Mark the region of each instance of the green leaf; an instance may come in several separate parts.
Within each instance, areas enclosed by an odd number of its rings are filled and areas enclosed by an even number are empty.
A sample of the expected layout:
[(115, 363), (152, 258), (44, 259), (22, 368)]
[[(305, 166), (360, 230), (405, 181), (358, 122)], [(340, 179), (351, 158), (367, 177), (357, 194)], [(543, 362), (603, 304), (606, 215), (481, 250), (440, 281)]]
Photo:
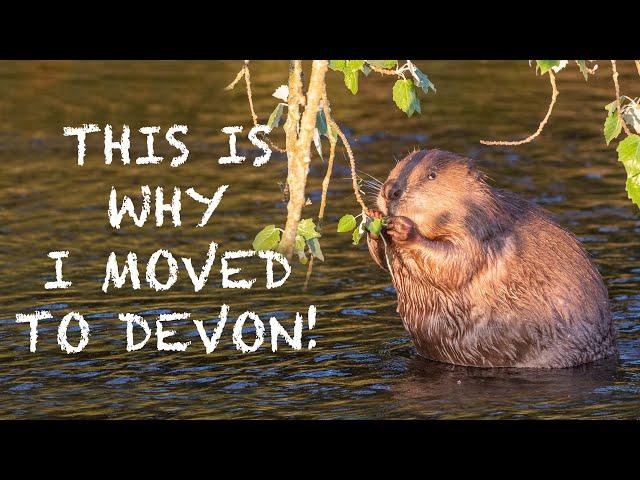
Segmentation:
[(366, 60), (366, 62), (377, 67), (385, 69), (391, 69), (396, 68), (398, 63), (397, 60)]
[(640, 207), (640, 135), (631, 134), (619, 143), (617, 150), (619, 156), (618, 160), (623, 163), (627, 174), (626, 189), (629, 198), (635, 204)]
[(617, 148), (618, 160), (622, 162), (629, 177), (638, 175), (640, 172), (640, 135), (631, 134), (619, 143)]
[(322, 151), (321, 137), (317, 128), (315, 130), (314, 128), (313, 142), (316, 149), (321, 159), (324, 160), (323, 158)]
[(430, 89), (436, 92), (436, 88), (426, 75), (421, 70), (416, 67), (413, 72), (414, 74), (414, 82), (416, 86), (422, 89), (426, 95)]
[(330, 126), (327, 136), (328, 138), (331, 137), (335, 140), (337, 140), (338, 134), (337, 129), (332, 126)]
[(318, 131), (320, 135), (327, 135), (327, 124), (324, 112), (321, 108), (317, 113), (316, 118), (316, 128)]
[(631, 199), (633, 203), (640, 207), (640, 175), (636, 174), (636, 175), (628, 177), (626, 183), (626, 189), (629, 199)]
[(363, 69), (365, 62), (364, 60), (346, 60), (345, 70), (356, 72)]
[(320, 261), (324, 261), (324, 257), (319, 243), (318, 238), (313, 238), (306, 241), (312, 255), (320, 260)]
[(381, 218), (377, 218), (372, 221), (371, 221), (367, 227), (368, 231), (373, 234), (378, 236), (381, 232), (383, 227), (384, 226), (383, 221)]
[(640, 106), (634, 102), (635, 103), (630, 104), (624, 109), (623, 116), (623, 120), (626, 124), (632, 128), (638, 133), (640, 134)]
[(308, 260), (306, 256), (305, 251), (306, 244), (305, 240), (301, 235), (297, 234), (295, 238), (294, 250), (302, 264), (306, 264)]
[(585, 80), (587, 82), (588, 78), (589, 73), (586, 66), (586, 61), (584, 60), (576, 60), (577, 63), (580, 71), (582, 73)]
[(267, 124), (272, 130), (278, 127), (282, 116), (285, 104), (279, 103), (270, 116), (268, 120)]
[(617, 101), (614, 100), (605, 106), (605, 110), (606, 110), (610, 113), (615, 111), (617, 108)]
[(540, 74), (542, 75), (553, 68), (554, 67), (560, 66), (561, 60), (536, 60), (537, 65), (537, 69), (540, 69)]
[(301, 235), (307, 241), (313, 238), (321, 237), (321, 234), (316, 231), (316, 226), (312, 219), (304, 219), (300, 221), (297, 230), (297, 234)]
[(608, 146), (613, 139), (618, 137), (621, 132), (622, 128), (622, 123), (619, 118), (617, 114), (617, 110), (615, 109), (610, 111), (605, 121), (603, 130), (605, 139)]
[(356, 228), (353, 232), (352, 236), (353, 244), (354, 245), (358, 245), (360, 241), (362, 233), (361, 234), (360, 228)]
[(421, 106), (420, 101), (418, 95), (414, 95), (414, 98), (409, 111), (407, 115), (412, 116), (414, 112), (421, 113)]
[(347, 88), (355, 95), (358, 90), (358, 71), (344, 70), (344, 82)]
[(329, 63), (329, 68), (335, 71), (339, 71), (342, 72), (345, 70), (346, 66), (346, 60), (330, 60)]
[(414, 85), (411, 80), (405, 79), (398, 79), (394, 85), (392, 93), (393, 93), (393, 100), (399, 108), (409, 116), (410, 116), (414, 113), (416, 104), (416, 94)]
[(337, 229), (337, 232), (341, 233), (348, 232), (352, 231), (357, 225), (356, 219), (352, 214), (347, 214), (340, 218)]
[(272, 250), (277, 247), (280, 241), (280, 231), (276, 229), (274, 225), (269, 225), (261, 230), (254, 239), (253, 244), (253, 250), (258, 251)]

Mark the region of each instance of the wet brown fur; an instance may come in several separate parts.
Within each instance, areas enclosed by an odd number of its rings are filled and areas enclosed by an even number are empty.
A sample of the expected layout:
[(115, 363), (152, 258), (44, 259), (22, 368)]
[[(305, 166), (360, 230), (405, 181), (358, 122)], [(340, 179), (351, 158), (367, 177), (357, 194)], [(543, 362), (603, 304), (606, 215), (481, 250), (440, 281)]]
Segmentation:
[(387, 248), (380, 237), (368, 236), (369, 252), (380, 267), (386, 269), (388, 259), (398, 296), (398, 311), (420, 355), (430, 359), (461, 365), (484, 367), (568, 367), (607, 357), (616, 352), (614, 327), (611, 318), (606, 288), (597, 270), (575, 237), (552, 221), (543, 210), (513, 193), (491, 187), (469, 159), (449, 152), (429, 150), (414, 152), (399, 162), (390, 174), (377, 199), (378, 207), (382, 213), (396, 219), (416, 233), (406, 241), (397, 241), (393, 235), (385, 234)]

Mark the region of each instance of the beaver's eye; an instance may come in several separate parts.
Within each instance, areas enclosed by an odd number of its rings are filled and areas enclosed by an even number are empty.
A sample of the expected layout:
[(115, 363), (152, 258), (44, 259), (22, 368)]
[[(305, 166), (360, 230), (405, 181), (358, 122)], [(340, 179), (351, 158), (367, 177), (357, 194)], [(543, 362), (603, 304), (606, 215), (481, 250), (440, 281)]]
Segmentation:
[(430, 180), (434, 180), (436, 178), (436, 174), (435, 172), (431, 172), (428, 176), (429, 181)]

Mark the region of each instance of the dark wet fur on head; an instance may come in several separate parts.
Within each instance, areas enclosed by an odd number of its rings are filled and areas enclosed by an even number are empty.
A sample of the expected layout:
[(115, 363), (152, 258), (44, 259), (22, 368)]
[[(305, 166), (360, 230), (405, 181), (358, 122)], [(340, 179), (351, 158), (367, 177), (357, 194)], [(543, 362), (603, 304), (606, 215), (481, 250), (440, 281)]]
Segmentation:
[(407, 217), (416, 224), (421, 240), (400, 245), (388, 238), (386, 253), (382, 239), (368, 238), (370, 252), (379, 266), (386, 269), (389, 261), (398, 295), (398, 311), (420, 354), (430, 359), (470, 366), (567, 367), (606, 357), (615, 353), (615, 331), (610, 314), (607, 291), (597, 270), (580, 244), (573, 235), (553, 222), (544, 210), (513, 193), (492, 187), (470, 159), (445, 151), (414, 151), (396, 165), (378, 194), (377, 203), (382, 214)]

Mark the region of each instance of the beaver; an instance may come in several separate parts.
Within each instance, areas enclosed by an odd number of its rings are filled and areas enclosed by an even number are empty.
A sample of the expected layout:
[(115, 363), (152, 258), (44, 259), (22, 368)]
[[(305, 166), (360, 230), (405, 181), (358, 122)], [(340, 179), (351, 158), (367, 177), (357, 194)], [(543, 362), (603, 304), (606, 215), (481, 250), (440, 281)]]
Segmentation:
[(373, 217), (386, 217), (386, 227), (379, 235), (368, 233), (367, 240), (370, 254), (381, 269), (390, 270), (398, 298), (398, 312), (420, 355), (432, 360), (467, 366), (555, 368), (572, 367), (616, 354), (616, 335), (610, 312), (607, 290), (597, 269), (577, 239), (569, 232), (553, 222), (543, 209), (515, 194), (489, 185), (485, 174), (478, 170), (471, 159), (441, 150), (414, 151), (399, 162), (381, 187), (376, 200), (378, 210), (366, 212)]

